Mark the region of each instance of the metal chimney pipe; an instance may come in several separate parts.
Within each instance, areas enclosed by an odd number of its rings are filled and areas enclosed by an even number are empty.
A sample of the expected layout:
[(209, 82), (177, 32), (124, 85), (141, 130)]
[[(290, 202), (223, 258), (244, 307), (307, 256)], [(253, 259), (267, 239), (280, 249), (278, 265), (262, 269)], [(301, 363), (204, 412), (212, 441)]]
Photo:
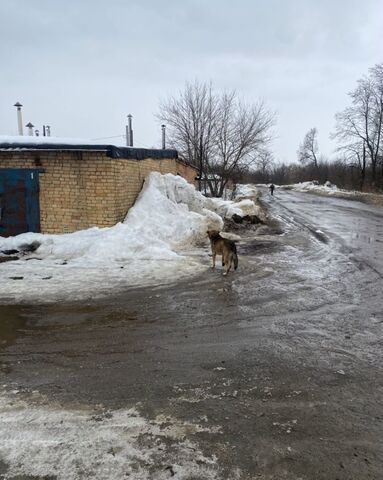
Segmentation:
[(18, 130), (18, 134), (22, 136), (23, 134), (23, 128), (22, 115), (21, 108), (23, 105), (18, 102), (17, 101), (14, 105), (17, 109), (17, 116)]
[(43, 135), (45, 138), (46, 134), (46, 127), (47, 126), (43, 125)]
[(128, 117), (128, 137), (127, 135), (128, 141), (128, 146), (133, 147), (133, 138), (132, 121), (132, 115), (130, 114), (126, 117)]
[(38, 129), (36, 129), (35, 132), (35, 136), (39, 136), (40, 133)]
[(50, 127), (48, 124), (46, 127), (46, 133), (49, 138), (51, 135)]
[(162, 124), (161, 126), (162, 132), (162, 149), (165, 150), (166, 148), (166, 125)]
[(28, 128), (28, 134), (29, 136), (33, 136), (33, 130), (34, 126), (30, 121), (27, 125), (26, 123), (26, 127)]
[(126, 144), (129, 148), (130, 144), (130, 137), (129, 128), (127, 124), (126, 127)]

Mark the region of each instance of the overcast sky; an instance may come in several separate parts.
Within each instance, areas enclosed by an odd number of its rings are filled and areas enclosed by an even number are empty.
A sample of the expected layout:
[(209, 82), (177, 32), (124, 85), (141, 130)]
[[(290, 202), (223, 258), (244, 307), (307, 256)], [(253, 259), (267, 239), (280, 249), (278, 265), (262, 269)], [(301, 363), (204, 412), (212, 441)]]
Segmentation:
[(297, 148), (307, 130), (315, 125), (319, 131), (319, 145), (322, 153), (332, 155), (334, 146), (328, 137), (334, 126), (334, 114), (348, 104), (347, 94), (368, 68), (383, 60), (383, 0), (105, 0), (0, 0), (0, 134), (16, 134), (17, 127), (14, 103), (19, 100), (24, 106), (24, 124), (30, 121), (40, 128), (43, 123), (50, 124), (54, 135), (90, 138), (108, 137), (124, 134), (127, 113), (133, 113), (135, 142), (138, 146), (160, 146), (160, 128), (154, 116), (160, 98), (179, 91), (187, 80), (211, 80), (217, 89), (236, 89), (248, 102), (262, 98), (278, 117), (273, 148), (276, 158), (289, 162), (295, 161)]

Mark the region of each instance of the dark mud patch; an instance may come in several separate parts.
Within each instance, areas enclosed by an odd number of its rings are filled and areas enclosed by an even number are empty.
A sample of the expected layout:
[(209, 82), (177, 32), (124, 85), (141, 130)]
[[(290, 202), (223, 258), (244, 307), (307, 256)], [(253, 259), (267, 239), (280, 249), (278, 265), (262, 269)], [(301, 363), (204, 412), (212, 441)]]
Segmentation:
[(17, 306), (2, 306), (0, 312), (0, 350), (4, 348), (13, 343), (18, 335), (18, 332), (24, 328), (26, 323), (26, 319), (22, 312), (21, 308)]
[(271, 241), (253, 240), (245, 243), (238, 244), (238, 254), (242, 256), (250, 256), (259, 254), (272, 253), (279, 251), (283, 249), (283, 245), (276, 241), (270, 240)]
[(226, 219), (225, 218), (223, 231), (226, 232), (231, 232), (239, 234), (246, 232), (256, 232), (257, 228), (259, 228), (260, 224), (242, 223), (238, 223), (231, 219)]
[(228, 233), (230, 232), (242, 235), (249, 233), (256, 235), (281, 235), (285, 233), (281, 223), (277, 220), (268, 216), (265, 222), (255, 223), (248, 222), (238, 223), (230, 219), (225, 219), (223, 231)]
[(6, 262), (19, 260), (20, 259), (16, 256), (10, 256), (6, 257), (0, 257), (0, 263), (6, 263)]

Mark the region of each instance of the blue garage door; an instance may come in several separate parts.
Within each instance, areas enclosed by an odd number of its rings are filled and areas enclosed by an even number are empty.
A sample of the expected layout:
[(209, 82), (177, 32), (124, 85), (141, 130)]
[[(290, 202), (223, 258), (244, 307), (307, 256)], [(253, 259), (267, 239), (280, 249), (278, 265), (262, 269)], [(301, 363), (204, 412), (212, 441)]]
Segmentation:
[(0, 236), (11, 236), (26, 232), (40, 232), (39, 196), (39, 171), (30, 169), (0, 169)]

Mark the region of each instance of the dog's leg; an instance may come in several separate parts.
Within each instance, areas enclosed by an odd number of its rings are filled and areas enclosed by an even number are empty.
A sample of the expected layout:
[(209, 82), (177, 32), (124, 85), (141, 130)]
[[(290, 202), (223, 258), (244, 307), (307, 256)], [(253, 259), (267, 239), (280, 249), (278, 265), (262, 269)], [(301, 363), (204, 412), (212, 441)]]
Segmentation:
[(228, 262), (226, 272), (227, 275), (231, 269), (231, 266), (232, 258), (230, 253), (228, 256)]
[(223, 275), (227, 275), (230, 268), (230, 255), (225, 255), (224, 259), (224, 263), (226, 266), (225, 273), (224, 271)]
[(213, 262), (212, 269), (215, 270), (215, 267), (216, 255), (214, 252), (212, 256)]

